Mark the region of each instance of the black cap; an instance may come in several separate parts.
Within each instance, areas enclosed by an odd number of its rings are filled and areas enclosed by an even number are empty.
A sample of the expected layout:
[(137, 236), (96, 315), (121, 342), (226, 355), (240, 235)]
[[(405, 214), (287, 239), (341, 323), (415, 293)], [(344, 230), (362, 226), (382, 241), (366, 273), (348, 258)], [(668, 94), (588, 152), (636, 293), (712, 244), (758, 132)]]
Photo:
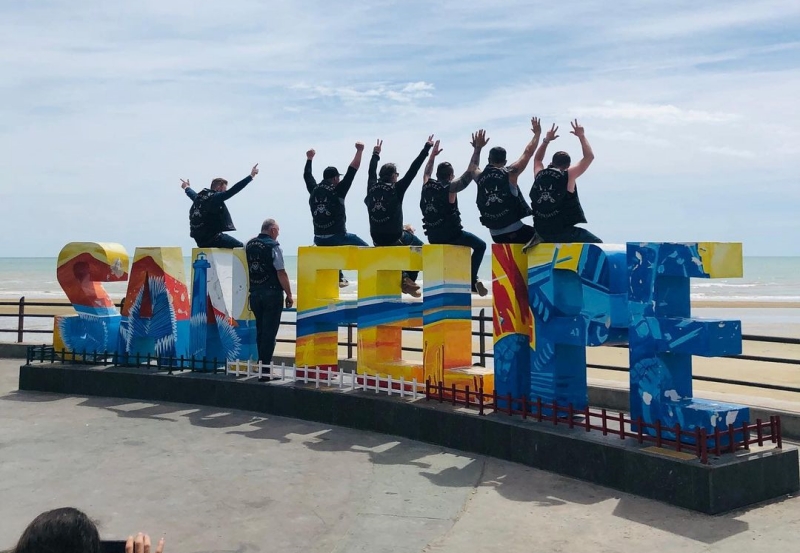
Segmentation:
[(337, 176), (341, 176), (341, 175), (335, 167), (331, 166), (329, 166), (324, 170), (323, 174), (323, 178), (326, 179), (330, 179)]

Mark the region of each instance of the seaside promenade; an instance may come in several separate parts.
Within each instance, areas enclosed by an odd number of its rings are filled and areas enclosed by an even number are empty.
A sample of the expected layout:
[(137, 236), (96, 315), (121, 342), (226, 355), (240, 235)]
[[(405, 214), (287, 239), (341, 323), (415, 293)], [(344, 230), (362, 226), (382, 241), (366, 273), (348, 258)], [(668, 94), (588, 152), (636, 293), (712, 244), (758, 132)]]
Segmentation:
[[(99, 521), (103, 538), (119, 539), (142, 529), (154, 536), (167, 535), (167, 552), (218, 551), (363, 551), (378, 552), (521, 551), (631, 552), (655, 546), (664, 551), (770, 551), (793, 544), (800, 535), (800, 498), (787, 498), (714, 518), (508, 462), (394, 437), (260, 414), (187, 405), (91, 397), (75, 397), (17, 391), (17, 370), (23, 359), (0, 359), (0, 496), (8, 499), (0, 504), (0, 549), (11, 546), (26, 524), (40, 511), (66, 505), (78, 506)], [(787, 415), (784, 430), (800, 429), (800, 393), (695, 380), (694, 386), (697, 397), (740, 403)], [(748, 360), (695, 357), (693, 374), (797, 388), (800, 365)], [(589, 386), (620, 402), (628, 388), (627, 372), (589, 368)], [(800, 345), (744, 342), (744, 355), (800, 359)], [(625, 348), (586, 348), (589, 364), (627, 367)], [(289, 360), (294, 356), (294, 343), (279, 342), (275, 356)], [(420, 333), (406, 332), (404, 346), (422, 347)], [(286, 341), (294, 339), (294, 327), (286, 325), (279, 336)], [(421, 353), (405, 352), (407, 359), (418, 359)], [(347, 357), (347, 347), (340, 347), (340, 357)], [(477, 336), (472, 350), (480, 349)]]
[(0, 359), (0, 517), (0, 548), (10, 547), (28, 522), (42, 510), (68, 505), (78, 506), (97, 519), (104, 539), (119, 539), (139, 530), (167, 538), (167, 552), (385, 552), (556, 551), (633, 553), (656, 546), (662, 552), (724, 551), (728, 552), (773, 551), (793, 546), (800, 532), (800, 498), (787, 498), (714, 518), (515, 464), (384, 435), (259, 414), (187, 405), (92, 397), (88, 398), (16, 391), (19, 359)]

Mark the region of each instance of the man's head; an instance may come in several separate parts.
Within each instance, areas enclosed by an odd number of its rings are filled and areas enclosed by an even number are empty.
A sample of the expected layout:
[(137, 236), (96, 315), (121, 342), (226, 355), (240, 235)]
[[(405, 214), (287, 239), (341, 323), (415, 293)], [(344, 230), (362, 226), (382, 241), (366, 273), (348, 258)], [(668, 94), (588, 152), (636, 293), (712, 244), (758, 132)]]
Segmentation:
[(272, 238), (273, 240), (277, 240), (279, 233), (280, 229), (278, 223), (274, 219), (270, 218), (265, 220), (262, 224), (261, 231), (262, 234), (266, 234)]
[(506, 162), (506, 150), (501, 147), (494, 147), (489, 150), (488, 163), (491, 165), (500, 167), (505, 166)]
[(442, 162), (437, 166), (436, 175), (438, 181), (443, 182), (449, 182), (453, 180), (454, 176), (454, 171), (452, 165), (448, 162)]
[(228, 182), (226, 179), (220, 178), (216, 178), (212, 180), (212, 181), (210, 186), (211, 190), (218, 192), (222, 192), (226, 191)]
[(379, 173), (379, 177), (381, 181), (395, 183), (397, 180), (398, 174), (396, 166), (394, 163), (386, 163), (380, 168)]
[(562, 170), (567, 170), (571, 164), (571, 160), (570, 155), (563, 151), (559, 151), (554, 154), (550, 166)]
[(333, 183), (338, 183), (341, 175), (337, 169), (333, 166), (329, 166), (324, 170), (323, 175), (323, 179)]

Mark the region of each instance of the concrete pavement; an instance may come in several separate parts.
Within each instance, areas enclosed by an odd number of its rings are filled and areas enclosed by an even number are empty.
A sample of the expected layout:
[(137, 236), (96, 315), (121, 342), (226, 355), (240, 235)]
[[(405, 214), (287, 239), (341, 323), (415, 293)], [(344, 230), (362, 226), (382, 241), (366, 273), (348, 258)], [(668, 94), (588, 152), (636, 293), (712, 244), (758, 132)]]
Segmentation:
[(189, 405), (138, 402), (106, 398), (83, 398), (16, 392), (18, 360), (0, 360), (0, 549), (11, 546), (29, 521), (43, 510), (69, 505), (81, 508), (99, 521), (102, 535), (113, 540), (141, 530), (167, 538), (167, 552), (417, 552), (522, 551), (621, 552), (658, 548), (660, 553), (676, 551), (770, 551), (795, 544), (800, 534), (800, 499), (794, 498), (719, 517), (705, 516), (517, 465), (401, 439), (306, 422)]

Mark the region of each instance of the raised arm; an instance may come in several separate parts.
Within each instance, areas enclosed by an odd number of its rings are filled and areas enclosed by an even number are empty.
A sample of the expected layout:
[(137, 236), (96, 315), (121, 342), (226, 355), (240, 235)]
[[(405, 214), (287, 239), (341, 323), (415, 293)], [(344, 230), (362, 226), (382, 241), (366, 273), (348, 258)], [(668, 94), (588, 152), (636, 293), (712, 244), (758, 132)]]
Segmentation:
[(197, 195), (197, 193), (190, 187), (190, 183), (188, 179), (186, 180), (181, 179), (181, 186), (185, 193), (189, 198), (193, 202)]
[(309, 193), (312, 193), (317, 184), (313, 176), (312, 171), (312, 161), (315, 155), (315, 149), (311, 149), (306, 152), (307, 158), (306, 162), (303, 175), (306, 186)]
[(402, 194), (406, 191), (422, 166), (423, 163), (433, 145), (433, 135), (430, 135), (426, 143), (420, 153), (411, 164), (407, 172), (401, 179), (397, 181), (396, 186), (397, 191)]
[(372, 155), (368, 169), (368, 187), (375, 184), (378, 180), (377, 173), (377, 166), (380, 159), (380, 154), (382, 147), (382, 140), (379, 139), (373, 149)]
[(534, 179), (540, 171), (544, 169), (544, 165), (543, 160), (544, 160), (548, 144), (558, 138), (557, 132), (559, 128), (553, 124), (543, 140), (541, 146), (538, 148), (534, 157)]
[(252, 169), (250, 174), (242, 180), (237, 183), (232, 187), (224, 192), (221, 192), (213, 195), (212, 198), (215, 201), (223, 202), (230, 198), (242, 190), (243, 190), (246, 185), (252, 181), (259, 171), (257, 163)]
[(520, 158), (512, 164), (508, 166), (509, 173), (512, 183), (515, 183), (518, 176), (520, 174), (525, 170), (532, 157), (538, 145), (541, 132), (541, 127), (540, 120), (534, 116), (531, 120), (532, 128), (534, 135), (531, 141), (529, 142)]
[(433, 173), (435, 163), (435, 159), (443, 150), (439, 148), (440, 141), (438, 139), (434, 144), (424, 171), (423, 176), (423, 184), (427, 183), (430, 179)]
[(575, 135), (580, 141), (582, 148), (582, 159), (576, 165), (572, 166), (568, 169), (568, 192), (574, 192), (576, 187), (576, 179), (582, 175), (594, 160), (594, 154), (585, 136), (584, 129), (576, 120), (571, 123), (573, 130), (570, 132)]
[(336, 187), (337, 194), (342, 198), (344, 198), (348, 192), (352, 184), (357, 171), (359, 169), (362, 159), (364, 144), (360, 142), (356, 142), (355, 145), (356, 149), (356, 153), (344, 176)]
[(469, 184), (479, 173), (480, 156), (482, 148), (487, 144), (489, 140), (485, 135), (485, 130), (481, 129), (472, 135), (471, 144), (473, 147), (473, 153), (468, 167), (465, 173), (458, 178), (453, 180), (450, 185), (450, 203), (455, 203), (455, 194), (465, 189)]

